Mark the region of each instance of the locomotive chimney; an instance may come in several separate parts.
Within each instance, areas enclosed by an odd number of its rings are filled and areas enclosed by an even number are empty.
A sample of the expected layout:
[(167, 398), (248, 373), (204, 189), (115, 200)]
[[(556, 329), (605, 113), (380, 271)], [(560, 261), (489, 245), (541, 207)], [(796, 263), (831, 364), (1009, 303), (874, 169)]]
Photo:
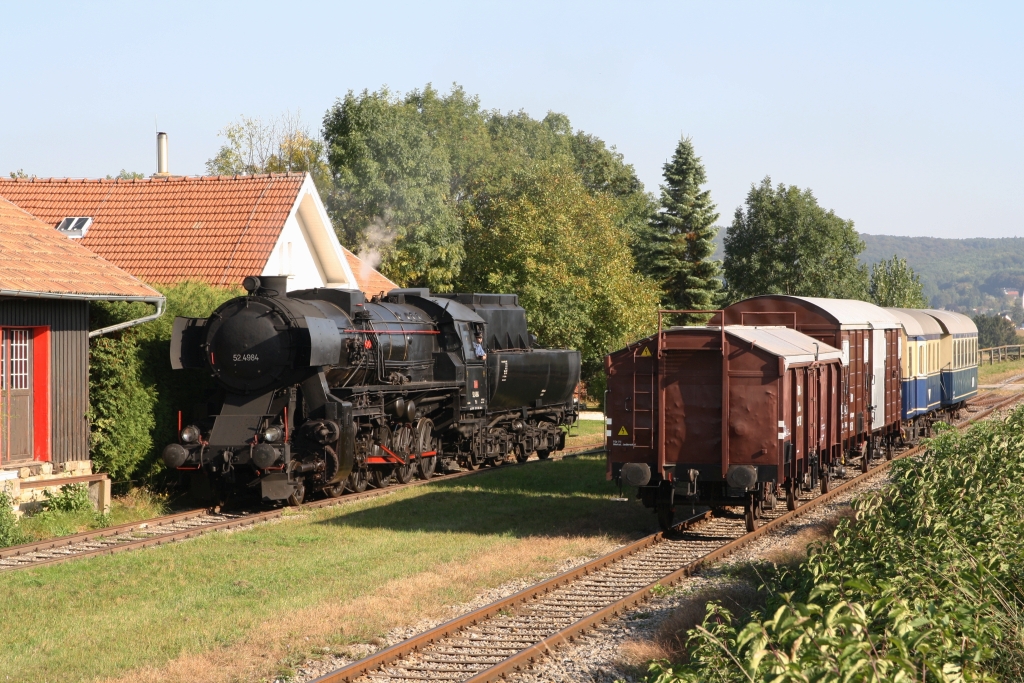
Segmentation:
[(155, 176), (160, 177), (165, 177), (170, 175), (168, 171), (168, 135), (164, 132), (157, 132), (157, 171)]

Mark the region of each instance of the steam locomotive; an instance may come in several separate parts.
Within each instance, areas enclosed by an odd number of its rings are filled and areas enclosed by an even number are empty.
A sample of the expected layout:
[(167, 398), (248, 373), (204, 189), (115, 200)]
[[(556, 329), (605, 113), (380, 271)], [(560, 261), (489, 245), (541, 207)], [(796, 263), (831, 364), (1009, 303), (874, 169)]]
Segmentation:
[(258, 493), (264, 501), (298, 504), (318, 490), (331, 497), (431, 475), (438, 472), (525, 460), (535, 451), (542, 460), (565, 445), (564, 427), (578, 419), (578, 408), (574, 394), (580, 375), (580, 352), (540, 348), (527, 330), (526, 315), (515, 294), (433, 294), (427, 289), (397, 289), (368, 301), (361, 291), (324, 288), (286, 292), (286, 277), (247, 277), (242, 285), (248, 294), (225, 302), (207, 318), (176, 318), (173, 330), (170, 361), (175, 369), (201, 369), (211, 373), (219, 390), (194, 422), (184, 425), (179, 412), (179, 439), (162, 451), (166, 466), (207, 482), (221, 499), (242, 492)]

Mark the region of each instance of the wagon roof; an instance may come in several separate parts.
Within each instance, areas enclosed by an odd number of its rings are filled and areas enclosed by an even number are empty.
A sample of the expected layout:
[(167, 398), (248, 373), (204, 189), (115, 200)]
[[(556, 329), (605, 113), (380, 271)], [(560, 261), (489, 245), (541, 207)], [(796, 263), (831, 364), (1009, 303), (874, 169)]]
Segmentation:
[(843, 328), (859, 328), (868, 327), (874, 329), (889, 329), (901, 327), (899, 319), (894, 316), (885, 309), (865, 301), (849, 299), (836, 299), (812, 297), (800, 297), (794, 296), (789, 298), (798, 299), (811, 304), (830, 316)]
[(924, 336), (941, 335), (943, 331), (936, 319), (927, 314), (925, 311), (917, 309), (897, 308), (887, 308), (888, 311), (899, 319), (903, 325), (905, 331), (908, 336)]
[(959, 313), (944, 310), (934, 309), (925, 309), (922, 311), (939, 322), (946, 333), (951, 334), (970, 334), (977, 335), (978, 331), (976, 325), (970, 317)]
[(840, 350), (797, 331), (783, 326), (771, 326), (767, 327), (731, 325), (726, 327), (726, 331), (729, 335), (750, 343), (773, 355), (787, 359), (789, 364), (808, 363), (815, 361), (815, 355), (817, 352), (817, 360), (821, 361), (834, 359), (842, 361), (843, 357)]

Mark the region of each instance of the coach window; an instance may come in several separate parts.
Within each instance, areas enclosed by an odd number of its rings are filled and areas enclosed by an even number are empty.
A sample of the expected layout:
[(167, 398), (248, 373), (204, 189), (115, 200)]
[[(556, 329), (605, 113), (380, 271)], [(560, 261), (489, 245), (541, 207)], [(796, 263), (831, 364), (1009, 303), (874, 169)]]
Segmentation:
[(923, 375), (925, 372), (925, 365), (926, 353), (923, 344), (919, 349), (919, 354), (918, 373)]
[(914, 373), (914, 369), (913, 352), (914, 347), (909, 343), (907, 349), (908, 353), (907, 362), (908, 373), (908, 377), (912, 377)]

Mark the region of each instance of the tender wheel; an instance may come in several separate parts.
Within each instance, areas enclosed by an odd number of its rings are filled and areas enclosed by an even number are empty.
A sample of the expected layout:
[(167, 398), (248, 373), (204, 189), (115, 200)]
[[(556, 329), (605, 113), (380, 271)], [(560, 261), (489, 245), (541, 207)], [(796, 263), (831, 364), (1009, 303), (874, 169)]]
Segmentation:
[(394, 470), (394, 475), (398, 484), (407, 484), (413, 479), (413, 464), (409, 462), (403, 465), (398, 465)]
[(375, 469), (370, 472), (370, 483), (376, 488), (385, 488), (389, 486), (391, 482), (391, 473), (392, 472), (380, 469)]
[(354, 493), (360, 493), (366, 490), (369, 482), (367, 471), (357, 468), (352, 471), (346, 481), (346, 489)]
[(539, 449), (536, 451), (539, 459), (544, 460), (548, 459), (550, 455), (550, 450), (545, 449), (543, 450)]
[(656, 510), (659, 526), (663, 533), (667, 533), (671, 531), (674, 525), (675, 510), (673, 506), (666, 503), (658, 502)]
[(300, 482), (288, 499), (288, 504), (292, 506), (298, 506), (302, 504), (305, 494), (305, 488)]
[(522, 443), (517, 443), (513, 445), (513, 450), (515, 457), (516, 461), (521, 464), (527, 462), (529, 455), (526, 451), (525, 447)]

